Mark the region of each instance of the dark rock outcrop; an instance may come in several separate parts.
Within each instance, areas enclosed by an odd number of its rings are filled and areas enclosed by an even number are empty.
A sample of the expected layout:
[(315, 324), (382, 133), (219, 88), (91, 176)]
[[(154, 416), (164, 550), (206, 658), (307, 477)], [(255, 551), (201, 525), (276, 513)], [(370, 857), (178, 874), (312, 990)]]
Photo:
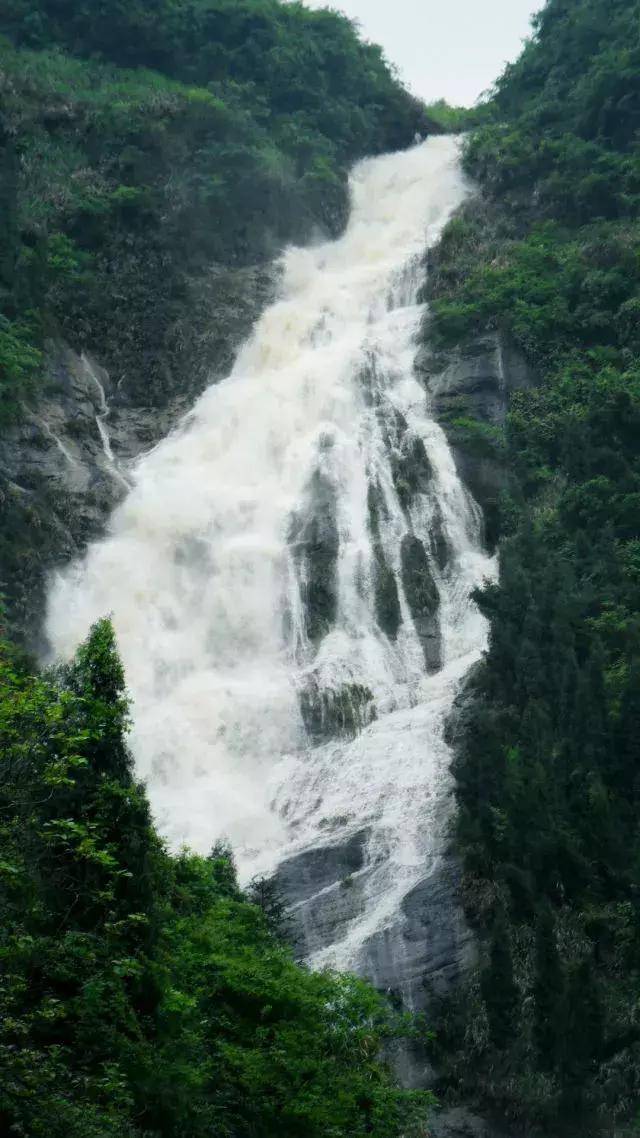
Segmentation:
[(402, 617), (397, 582), (393, 571), (387, 563), (380, 542), (374, 546), (375, 559), (374, 576), (375, 608), (377, 623), (382, 631), (392, 640), (396, 640), (402, 621)]
[(365, 910), (364, 879), (359, 875), (365, 866), (365, 854), (368, 831), (364, 829), (344, 839), (342, 843), (324, 846), (304, 851), (281, 864), (276, 875), (277, 884), (289, 904), (291, 939), (300, 957), (308, 956), (340, 939), (341, 930)]
[(422, 438), (405, 433), (400, 449), (392, 453), (391, 467), (394, 484), (400, 503), (405, 510), (411, 506), (416, 496), (420, 493), (428, 493), (434, 475)]
[(411, 611), (415, 627), (423, 649), (427, 671), (436, 672), (442, 665), (442, 637), (439, 619), (440, 597), (431, 569), (425, 548), (421, 541), (413, 535), (406, 535), (401, 544), (402, 581), (407, 602)]
[(537, 379), (521, 353), (496, 332), (486, 334), (448, 350), (434, 351), (426, 342), (420, 350), (416, 362), (416, 369), (430, 399), (434, 416), (446, 431), (456, 462), (459, 474), (484, 514), (487, 544), (491, 547), (495, 545), (498, 534), (498, 509), (500, 497), (507, 484), (507, 475), (502, 458), (501, 429), (505, 422), (511, 393), (532, 386)]
[(346, 683), (336, 688), (324, 688), (315, 675), (311, 674), (300, 694), (300, 708), (305, 728), (309, 737), (315, 742), (321, 742), (330, 738), (342, 736), (353, 737), (376, 718), (376, 711), (373, 694), (369, 688), (357, 683)]
[(376, 618), (379, 627), (392, 641), (396, 638), (402, 622), (402, 618), (398, 588), (394, 572), (387, 562), (380, 537), (380, 521), (387, 516), (387, 509), (381, 487), (377, 481), (369, 483), (368, 494), (369, 527), (371, 532), (374, 558), (374, 577), (373, 581)]
[(434, 510), (429, 537), (430, 550), (437, 566), (441, 572), (445, 571), (450, 559), (451, 553), (444, 528), (444, 523), (442, 513), (438, 503), (434, 503)]
[(292, 549), (299, 579), (307, 637), (313, 642), (319, 642), (330, 629), (335, 619), (337, 602), (336, 571), (339, 548), (339, 537), (337, 525), (337, 504), (335, 487), (318, 469), (313, 475), (307, 488), (305, 508), (292, 521), (289, 534), (289, 543)]

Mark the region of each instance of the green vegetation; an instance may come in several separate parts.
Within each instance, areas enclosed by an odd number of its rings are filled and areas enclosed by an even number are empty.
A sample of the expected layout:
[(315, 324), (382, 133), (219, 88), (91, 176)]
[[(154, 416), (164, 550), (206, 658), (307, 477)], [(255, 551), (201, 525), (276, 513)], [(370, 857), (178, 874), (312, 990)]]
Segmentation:
[(211, 308), (193, 301), (213, 262), (242, 266), (274, 256), (286, 241), (306, 239), (315, 225), (334, 233), (345, 220), (347, 167), (360, 156), (405, 145), (432, 124), (421, 105), (407, 94), (391, 74), (378, 48), (361, 42), (350, 22), (338, 14), (274, 0), (161, 0), (146, 5), (88, 1), (83, 4), (20, 0), (0, 7), (0, 423), (17, 415), (20, 403), (38, 384), (46, 338), (62, 334), (75, 348), (91, 347), (133, 399), (165, 401), (175, 379), (208, 364), (198, 356)]
[(557, 1129), (574, 1121), (580, 1130), (635, 1113), (640, 1096), (640, 830), (640, 450), (640, 4), (635, 0), (551, 0), (536, 21), (533, 39), (499, 82), (484, 121), (468, 138), (465, 163), (484, 191), (447, 229), (435, 269), (434, 333), (446, 344), (492, 327), (522, 347), (540, 377), (537, 388), (513, 395), (503, 454), (511, 483), (501, 508), (501, 581), (476, 596), (491, 625), (489, 654), (471, 686), (456, 769), (459, 807), (458, 841), (465, 860), (467, 906), (485, 942), (484, 964), (461, 1001), (443, 1010), (439, 1045), (451, 1084), (477, 1096), (477, 1086), (494, 1105)]
[(428, 1095), (398, 1091), (378, 1057), (384, 1042), (409, 1029), (371, 989), (353, 977), (310, 973), (296, 965), (278, 933), (283, 911), (267, 882), (255, 882), (247, 899), (239, 890), (228, 852), (218, 848), (207, 857), (168, 854), (154, 830), (143, 788), (135, 782), (126, 743), (128, 711), (121, 668), (108, 622), (98, 623), (72, 665), (51, 676), (33, 677), (5, 644), (0, 649), (0, 1113), (1, 1133), (32, 1138), (197, 1138), (328, 1138), (423, 1134)]
[(368, 687), (357, 683), (342, 684), (338, 688), (327, 690), (311, 682), (300, 694), (300, 708), (305, 728), (310, 738), (321, 741), (337, 736), (354, 737), (377, 717), (373, 693)]
[(483, 119), (485, 111), (483, 104), (472, 108), (452, 106), (444, 99), (440, 99), (427, 105), (426, 109), (430, 118), (446, 133), (460, 133), (470, 129)]

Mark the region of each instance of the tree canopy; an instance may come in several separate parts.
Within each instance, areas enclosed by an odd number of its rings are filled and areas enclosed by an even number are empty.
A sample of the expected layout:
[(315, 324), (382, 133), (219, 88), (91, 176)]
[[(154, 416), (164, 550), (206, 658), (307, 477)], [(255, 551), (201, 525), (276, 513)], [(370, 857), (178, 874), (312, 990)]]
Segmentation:
[[(640, 1100), (637, 996), (640, 967), (639, 701), (640, 697), (640, 220), (640, 4), (635, 0), (550, 0), (535, 21), (534, 34), (518, 61), (507, 68), (466, 145), (465, 163), (481, 190), (447, 229), (435, 267), (433, 335), (448, 344), (490, 328), (525, 351), (537, 379), (534, 388), (512, 395), (502, 454), (507, 488), (501, 500), (500, 583), (479, 591), (477, 601), (490, 622), (490, 651), (470, 690), (473, 698), (456, 763), (459, 809), (458, 838), (467, 870), (466, 902), (487, 943), (484, 970), (461, 1014), (450, 1008), (446, 1014), (452, 1078), (484, 1087), (500, 1108), (555, 1126), (578, 1117), (581, 1133), (598, 1118), (625, 1118)], [(516, 977), (518, 1014), (501, 1018), (500, 1047), (492, 1026), (505, 1000), (504, 975)]]
[(407, 145), (433, 125), (421, 104), (404, 90), (376, 46), (362, 42), (352, 24), (338, 13), (275, 0), (156, 0), (152, 3), (92, 0), (82, 3), (41, 0), (0, 3), (0, 422), (16, 417), (25, 398), (42, 386), (43, 346), (50, 335), (64, 335), (74, 348), (90, 347), (133, 390), (143, 374), (147, 393), (162, 399), (167, 374), (183, 365), (188, 342), (203, 334), (193, 323), (193, 281), (216, 261), (228, 265), (254, 263), (275, 255), (287, 241), (308, 239), (314, 227), (337, 233), (347, 216), (347, 169), (359, 157)]
[(384, 1043), (409, 1028), (370, 987), (353, 977), (311, 972), (295, 964), (290, 951), (273, 930), (273, 911), (253, 903), (239, 890), (229, 852), (219, 847), (208, 857), (169, 854), (155, 831), (143, 787), (135, 781), (126, 740), (129, 707), (111, 625), (105, 620), (96, 625), (73, 663), (51, 675), (33, 676), (6, 643), (0, 651), (0, 1130), (23, 1138), (211, 1138), (328, 1138), (423, 1134), (429, 1096), (399, 1091), (379, 1056)]

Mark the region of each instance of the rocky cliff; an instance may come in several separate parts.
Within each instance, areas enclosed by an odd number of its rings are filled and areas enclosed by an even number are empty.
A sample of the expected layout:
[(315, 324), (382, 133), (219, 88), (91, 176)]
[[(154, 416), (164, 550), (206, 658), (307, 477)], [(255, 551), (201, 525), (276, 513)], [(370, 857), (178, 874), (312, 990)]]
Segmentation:
[(446, 431), (460, 475), (483, 512), (485, 523), (485, 539), (492, 550), (496, 545), (500, 496), (507, 486), (507, 472), (504, 461), (502, 435), (511, 393), (532, 387), (536, 381), (535, 373), (520, 350), (506, 337), (498, 332), (488, 332), (465, 339), (452, 348), (436, 350), (429, 343), (427, 318), (424, 342), (417, 356), (416, 366), (432, 406), (434, 415)]
[(169, 372), (163, 399), (150, 391), (145, 401), (145, 388), (138, 375), (115, 382), (101, 364), (100, 344), (80, 355), (61, 340), (49, 341), (42, 393), (17, 424), (4, 428), (0, 439), (0, 585), (7, 600), (13, 628), (26, 646), (39, 653), (47, 649), (41, 633), (48, 574), (77, 557), (91, 540), (102, 534), (111, 512), (127, 491), (136, 457), (153, 446), (175, 426), (207, 384), (227, 374), (236, 351), (274, 289), (278, 270), (272, 263), (238, 269), (213, 264), (194, 292), (194, 301), (207, 318), (206, 330), (186, 352), (182, 369)]

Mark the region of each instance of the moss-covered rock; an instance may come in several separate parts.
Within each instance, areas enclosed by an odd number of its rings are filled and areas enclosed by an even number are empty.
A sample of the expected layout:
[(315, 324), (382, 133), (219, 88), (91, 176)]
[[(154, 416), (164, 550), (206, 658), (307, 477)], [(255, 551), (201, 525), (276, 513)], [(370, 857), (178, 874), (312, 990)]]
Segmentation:
[(433, 470), (422, 439), (406, 433), (399, 449), (393, 452), (391, 461), (394, 484), (400, 503), (405, 510), (410, 508), (418, 494), (425, 494), (429, 492), (433, 477)]
[(356, 683), (346, 683), (336, 688), (323, 688), (315, 677), (311, 677), (307, 685), (300, 693), (300, 702), (301, 712), (307, 733), (315, 741), (319, 742), (332, 737), (341, 736), (354, 737), (376, 718), (376, 712), (373, 693), (367, 686)]

